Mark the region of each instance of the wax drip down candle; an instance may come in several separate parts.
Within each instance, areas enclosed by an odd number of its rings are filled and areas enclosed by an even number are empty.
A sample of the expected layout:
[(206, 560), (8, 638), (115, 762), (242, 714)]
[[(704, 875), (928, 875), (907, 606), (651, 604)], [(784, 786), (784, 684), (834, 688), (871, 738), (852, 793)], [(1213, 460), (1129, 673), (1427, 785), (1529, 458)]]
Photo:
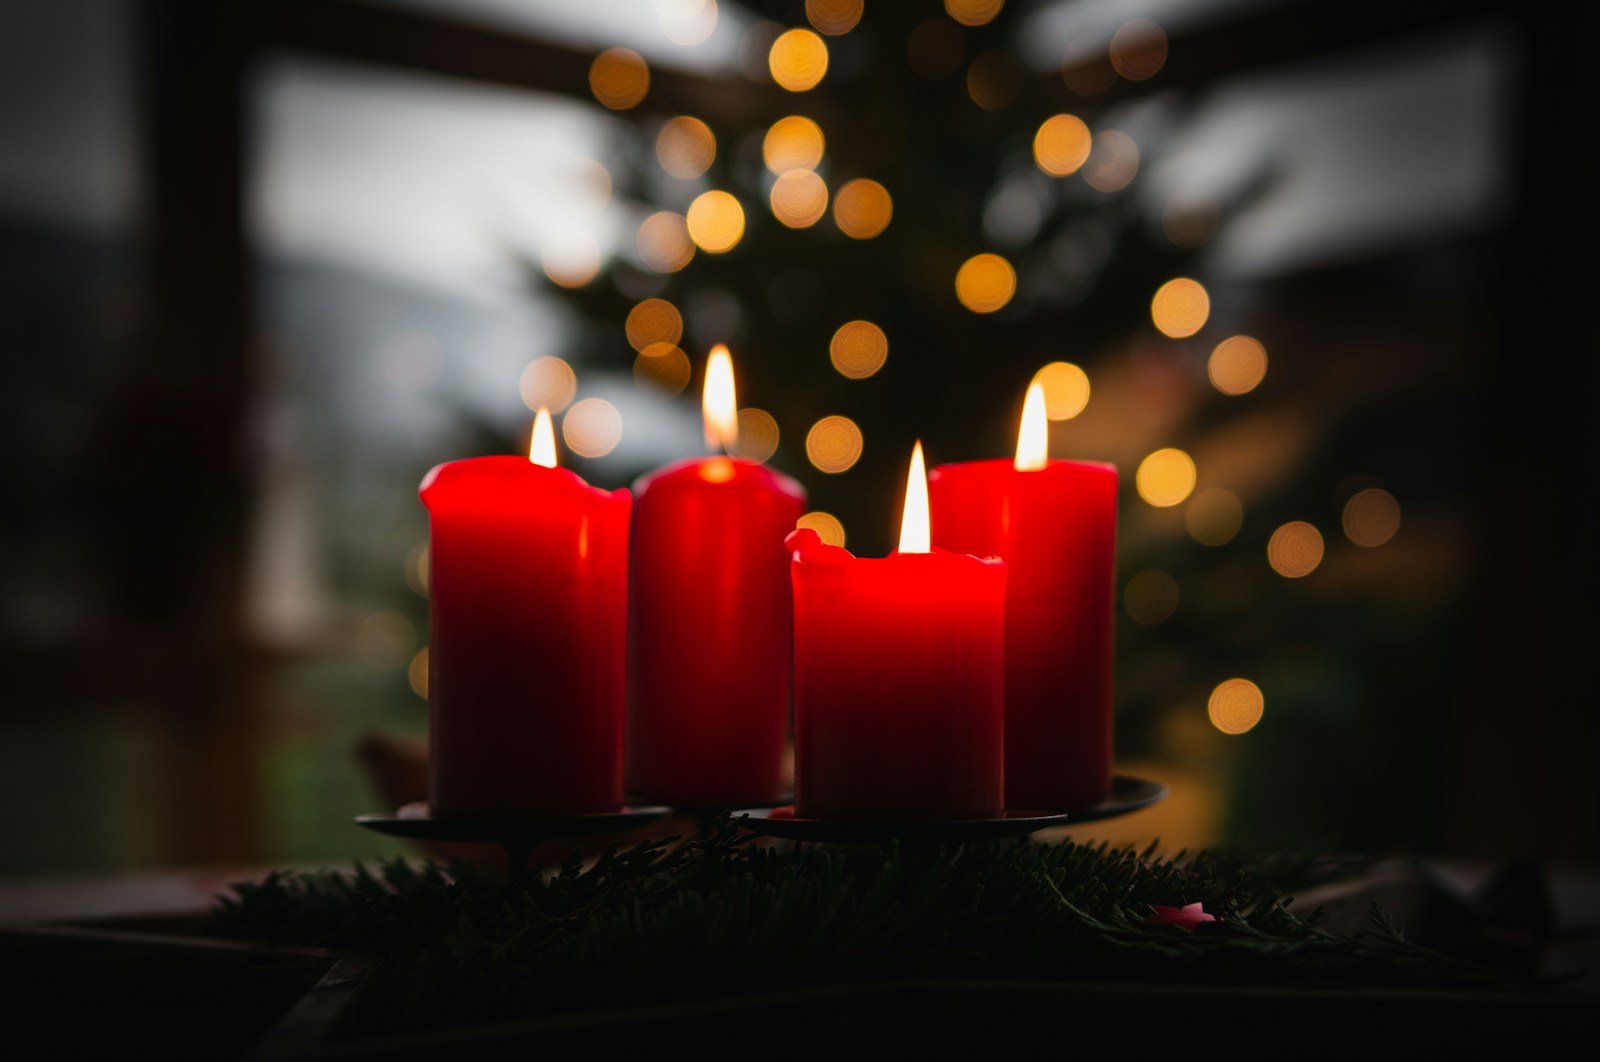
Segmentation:
[[(737, 807), (776, 802), (790, 787), (787, 754), (790, 715), (791, 611), (787, 553), (782, 542), (804, 509), (804, 492), (793, 480), (760, 464), (721, 454), (682, 462), (643, 476), (637, 483), (632, 545), (630, 716), (627, 775), (631, 794), (680, 807)], [(736, 440), (737, 410), (732, 363), (726, 347), (718, 345), (708, 358), (702, 408), (708, 448), (725, 449)]]
[(1006, 568), (1000, 560), (930, 550), (926, 479), (920, 442), (913, 451), (899, 550), (883, 559), (856, 558), (845, 549), (823, 544), (815, 532), (806, 528), (789, 534), (795, 622), (796, 810), (803, 817), (913, 819), (993, 817), (1003, 812), (1003, 641)]
[(1063, 810), (1093, 805), (1107, 794), (1111, 779), (1112, 742), (1113, 572), (1118, 476), (1114, 465), (1048, 459), (1048, 428), (1042, 387), (1036, 380), (1027, 391), (1016, 459), (967, 462), (937, 466), (929, 476), (935, 543), (948, 550), (1003, 556), (1009, 569), (1006, 608), (1006, 757), (1008, 806)]
[(627, 548), (631, 499), (628, 490), (608, 492), (591, 487), (573, 472), (558, 467), (549, 411), (539, 410), (528, 458), (495, 455), (437, 465), (422, 481), (419, 494), (430, 514), (430, 802), (433, 815), (556, 815), (613, 810), (623, 802), (623, 733), (625, 697)]

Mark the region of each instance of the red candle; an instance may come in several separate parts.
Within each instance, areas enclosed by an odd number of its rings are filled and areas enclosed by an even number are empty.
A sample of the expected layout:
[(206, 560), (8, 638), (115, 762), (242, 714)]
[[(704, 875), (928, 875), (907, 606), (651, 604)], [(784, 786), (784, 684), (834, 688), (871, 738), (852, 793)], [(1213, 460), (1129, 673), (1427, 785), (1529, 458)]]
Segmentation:
[(1009, 571), (1006, 607), (1006, 767), (1008, 807), (1062, 810), (1093, 805), (1105, 796), (1110, 787), (1112, 748), (1112, 608), (1117, 472), (1113, 465), (1048, 459), (1044, 395), (1037, 381), (1028, 391), (1017, 459), (968, 462), (935, 467), (930, 478), (935, 543), (952, 551), (1000, 555)]
[(809, 528), (790, 534), (795, 622), (796, 808), (801, 817), (919, 819), (994, 817), (1003, 812), (1003, 646), (1005, 566), (1000, 560), (929, 551), (926, 481), (920, 444), (914, 450), (899, 552), (882, 559), (857, 559), (841, 547), (826, 546)]
[[(631, 699), (628, 766), (630, 792), (653, 801), (698, 808), (739, 807), (775, 802), (789, 787), (786, 751), (789, 731), (792, 615), (785, 538), (804, 509), (804, 492), (793, 480), (761, 465), (723, 455), (681, 462), (641, 478), (636, 484), (631, 605)], [(732, 444), (737, 424), (732, 368), (726, 347), (717, 346), (708, 361), (704, 402), (708, 446)]]
[(613, 810), (623, 803), (622, 742), (625, 699), (627, 551), (630, 494), (593, 489), (574, 473), (557, 467), (548, 411), (539, 411), (530, 458), (499, 456), (449, 462), (428, 472), (419, 493), (430, 514), (430, 804), (434, 815), (528, 814), (555, 815)]

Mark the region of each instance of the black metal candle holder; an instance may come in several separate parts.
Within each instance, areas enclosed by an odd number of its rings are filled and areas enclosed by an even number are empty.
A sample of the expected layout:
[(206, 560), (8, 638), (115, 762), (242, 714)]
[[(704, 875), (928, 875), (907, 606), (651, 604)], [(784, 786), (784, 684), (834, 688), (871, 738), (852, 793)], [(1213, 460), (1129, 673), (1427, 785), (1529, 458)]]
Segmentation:
[(1157, 803), (1168, 794), (1168, 786), (1158, 782), (1120, 774), (1114, 776), (1110, 793), (1097, 805), (1066, 812), (1011, 808), (1000, 817), (979, 819), (920, 819), (916, 820), (816, 819), (798, 817), (792, 805), (778, 808), (753, 808), (735, 813), (734, 824), (755, 834), (801, 841), (844, 843), (879, 843), (893, 839), (930, 842), (1018, 838), (1049, 828), (1098, 821), (1125, 815)]
[(503, 848), (507, 859), (508, 877), (515, 880), (525, 873), (528, 860), (536, 847), (546, 842), (617, 833), (663, 818), (674, 812), (667, 806), (624, 807), (615, 811), (561, 816), (497, 815), (434, 817), (425, 801), (406, 805), (391, 815), (372, 814), (357, 816), (354, 822), (363, 827), (386, 835), (422, 841), (497, 844)]

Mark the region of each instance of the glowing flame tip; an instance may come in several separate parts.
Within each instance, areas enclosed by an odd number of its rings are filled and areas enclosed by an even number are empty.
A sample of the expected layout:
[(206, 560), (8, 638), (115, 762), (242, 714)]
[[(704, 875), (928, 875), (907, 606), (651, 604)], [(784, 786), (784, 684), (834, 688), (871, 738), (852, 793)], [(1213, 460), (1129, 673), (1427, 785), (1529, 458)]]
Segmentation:
[(708, 358), (703, 392), (702, 407), (706, 446), (712, 450), (721, 449), (725, 451), (732, 447), (737, 437), (737, 404), (731, 356), (726, 345), (718, 344), (712, 348)]
[(931, 549), (931, 536), (927, 477), (922, 446), (919, 439), (914, 447), (911, 459), (898, 551), (902, 553), (929, 553)]
[(1020, 426), (1014, 467), (1020, 471), (1035, 471), (1044, 469), (1048, 463), (1049, 438), (1047, 412), (1043, 384), (1036, 378), (1029, 386), (1026, 394)]
[(537, 412), (530, 443), (529, 458), (534, 464), (549, 468), (557, 468), (557, 457), (552, 419), (548, 408), (541, 406)]

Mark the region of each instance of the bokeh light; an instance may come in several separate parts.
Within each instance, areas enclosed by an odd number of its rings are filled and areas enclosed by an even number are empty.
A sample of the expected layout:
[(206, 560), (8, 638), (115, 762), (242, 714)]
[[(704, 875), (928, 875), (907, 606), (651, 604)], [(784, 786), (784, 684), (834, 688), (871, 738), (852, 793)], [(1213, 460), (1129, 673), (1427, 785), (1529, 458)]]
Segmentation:
[(416, 695), (425, 700), (429, 697), (429, 649), (425, 645), (413, 657), (408, 667), (408, 681), (411, 688)]
[(996, 17), (1004, 5), (1004, 0), (944, 0), (945, 11), (957, 22), (967, 26), (977, 26), (986, 24)]
[(1049, 363), (1040, 369), (1035, 378), (1043, 387), (1047, 419), (1054, 421), (1069, 420), (1079, 415), (1087, 406), (1091, 392), (1090, 381), (1083, 369), (1073, 363), (1058, 361)]
[(823, 511), (813, 511), (803, 515), (796, 521), (796, 528), (812, 529), (825, 544), (842, 547), (846, 544), (845, 530), (841, 521), (833, 514)]
[(1143, 18), (1132, 20), (1121, 26), (1112, 36), (1109, 49), (1109, 60), (1116, 72), (1130, 81), (1142, 81), (1154, 76), (1165, 63), (1168, 51), (1166, 35), (1156, 23)]
[(686, 221), (682, 215), (669, 211), (661, 211), (650, 216), (641, 224), (636, 237), (636, 246), (641, 260), (647, 268), (664, 273), (676, 272), (686, 266), (693, 256), (695, 248), (690, 238)]
[(1005, 51), (991, 50), (977, 56), (968, 69), (967, 80), (968, 95), (977, 106), (989, 111), (999, 111), (1011, 105), (1019, 97), (1023, 84), (1023, 70)]
[(1276, 573), (1287, 578), (1301, 578), (1310, 574), (1320, 565), (1324, 554), (1324, 538), (1315, 526), (1305, 521), (1292, 521), (1277, 528), (1270, 537), (1267, 548), (1268, 563)]
[(534, 412), (543, 407), (554, 413), (564, 410), (575, 397), (577, 386), (576, 375), (570, 364), (558, 356), (541, 356), (531, 361), (523, 370), (519, 379), (519, 393), (526, 407)]
[(562, 433), (568, 447), (577, 455), (588, 458), (602, 457), (611, 452), (621, 440), (623, 425), (620, 413), (612, 403), (600, 398), (590, 397), (576, 402), (563, 418)]
[(589, 85), (597, 101), (611, 110), (625, 110), (636, 106), (647, 94), (650, 82), (649, 69), (644, 59), (636, 52), (623, 48), (612, 48), (603, 52), (594, 59), (589, 71)]
[(845, 183), (835, 194), (833, 214), (836, 225), (847, 236), (857, 239), (868, 239), (878, 235), (889, 225), (893, 211), (892, 198), (882, 184), (866, 178), (858, 178)]
[(854, 421), (844, 416), (830, 415), (820, 419), (812, 426), (807, 435), (805, 445), (807, 456), (813, 466), (825, 473), (842, 473), (852, 467), (860, 458), (863, 447), (862, 433)]
[(1107, 130), (1095, 135), (1089, 159), (1083, 170), (1084, 181), (1096, 190), (1105, 193), (1116, 192), (1127, 186), (1137, 174), (1140, 160), (1137, 144), (1129, 135), (1117, 130)]
[(767, 131), (763, 139), (762, 151), (765, 164), (774, 174), (782, 174), (795, 169), (814, 169), (821, 161), (825, 148), (824, 134), (816, 122), (804, 116), (792, 115), (777, 120)]
[(663, 34), (674, 43), (684, 46), (690, 46), (702, 43), (715, 31), (719, 14), (717, 0), (656, 0), (656, 7)]
[(1195, 486), (1197, 471), (1193, 460), (1185, 451), (1175, 448), (1164, 448), (1147, 455), (1138, 466), (1135, 479), (1137, 492), (1149, 504), (1156, 507), (1169, 507), (1179, 504), (1189, 496)]
[(424, 540), (414, 545), (407, 555), (403, 568), (406, 581), (409, 587), (422, 598), (429, 597), (430, 565), (429, 559), (430, 553), (428, 540)]
[(831, 36), (838, 36), (847, 33), (856, 26), (863, 14), (863, 0), (805, 0), (805, 12), (809, 23), (819, 32)]
[(822, 179), (809, 169), (793, 169), (779, 176), (770, 191), (770, 203), (773, 214), (782, 224), (790, 228), (807, 228), (816, 223), (827, 212), (828, 190)]
[(1124, 607), (1129, 618), (1140, 625), (1152, 626), (1162, 623), (1173, 615), (1180, 603), (1180, 590), (1176, 579), (1167, 572), (1159, 569), (1148, 569), (1132, 576), (1124, 589)]
[(1016, 291), (1016, 277), (1014, 269), (1004, 257), (990, 253), (983, 253), (967, 259), (959, 269), (954, 282), (958, 299), (969, 310), (976, 313), (991, 313), (999, 310), (1010, 302)]
[(1033, 153), (1036, 164), (1046, 173), (1058, 177), (1068, 176), (1081, 168), (1090, 155), (1092, 139), (1088, 126), (1074, 115), (1062, 113), (1046, 119), (1036, 132), (1033, 143)]
[(649, 298), (640, 302), (630, 309), (625, 322), (625, 333), (630, 346), (640, 351), (651, 345), (660, 343), (675, 344), (681, 339), (683, 331), (683, 321), (680, 313), (674, 304), (662, 298)]
[(1180, 277), (1165, 282), (1156, 292), (1151, 301), (1151, 315), (1153, 323), (1164, 334), (1173, 338), (1184, 338), (1195, 334), (1205, 325), (1210, 313), (1210, 300), (1205, 288), (1192, 278)]
[(1221, 732), (1232, 735), (1244, 734), (1258, 724), (1264, 714), (1264, 697), (1259, 687), (1252, 681), (1242, 678), (1230, 678), (1218, 684), (1213, 690), (1208, 700), (1208, 716), (1212, 724)]
[(1390, 541), (1399, 530), (1401, 519), (1400, 505), (1394, 496), (1381, 488), (1370, 488), (1359, 491), (1349, 499), (1342, 512), (1342, 524), (1346, 536), (1354, 545), (1370, 548), (1380, 546)]
[(658, 160), (664, 171), (676, 178), (689, 179), (702, 176), (711, 165), (716, 156), (716, 139), (709, 126), (699, 119), (687, 116), (678, 116), (665, 123), (657, 137), (656, 152)]
[(1242, 395), (1256, 388), (1263, 380), (1267, 370), (1267, 352), (1259, 341), (1247, 335), (1235, 335), (1221, 341), (1213, 350), (1209, 358), (1207, 368), (1210, 381), (1219, 392), (1229, 395)]
[(768, 57), (768, 66), (773, 79), (780, 87), (792, 92), (807, 91), (820, 83), (827, 71), (829, 59), (827, 46), (823, 39), (811, 30), (796, 28), (782, 33), (771, 46)]
[(1243, 524), (1243, 507), (1239, 498), (1226, 488), (1214, 487), (1197, 493), (1190, 502), (1185, 513), (1186, 529), (1192, 538), (1203, 545), (1220, 546), (1230, 541), (1237, 535)]
[(577, 288), (586, 285), (598, 274), (601, 264), (601, 253), (598, 244), (588, 235), (574, 232), (565, 234), (552, 240), (543, 247), (540, 264), (551, 281), (563, 288)]
[(690, 381), (692, 370), (690, 359), (678, 346), (670, 342), (659, 342), (645, 346), (634, 359), (633, 370), (636, 383), (642, 387), (657, 388), (669, 394), (676, 394), (682, 391)]
[(770, 459), (777, 450), (780, 439), (779, 427), (775, 418), (767, 411), (753, 406), (738, 410), (737, 417), (737, 436), (729, 450), (730, 455), (762, 464)]
[(713, 190), (702, 193), (693, 200), (687, 212), (686, 221), (689, 237), (697, 247), (709, 253), (725, 253), (737, 245), (744, 233), (745, 219), (743, 208), (735, 197), (726, 191)]
[(872, 376), (885, 364), (888, 352), (887, 336), (877, 325), (865, 320), (854, 320), (846, 323), (836, 330), (830, 342), (829, 353), (831, 363), (840, 374), (851, 379), (862, 379)]

